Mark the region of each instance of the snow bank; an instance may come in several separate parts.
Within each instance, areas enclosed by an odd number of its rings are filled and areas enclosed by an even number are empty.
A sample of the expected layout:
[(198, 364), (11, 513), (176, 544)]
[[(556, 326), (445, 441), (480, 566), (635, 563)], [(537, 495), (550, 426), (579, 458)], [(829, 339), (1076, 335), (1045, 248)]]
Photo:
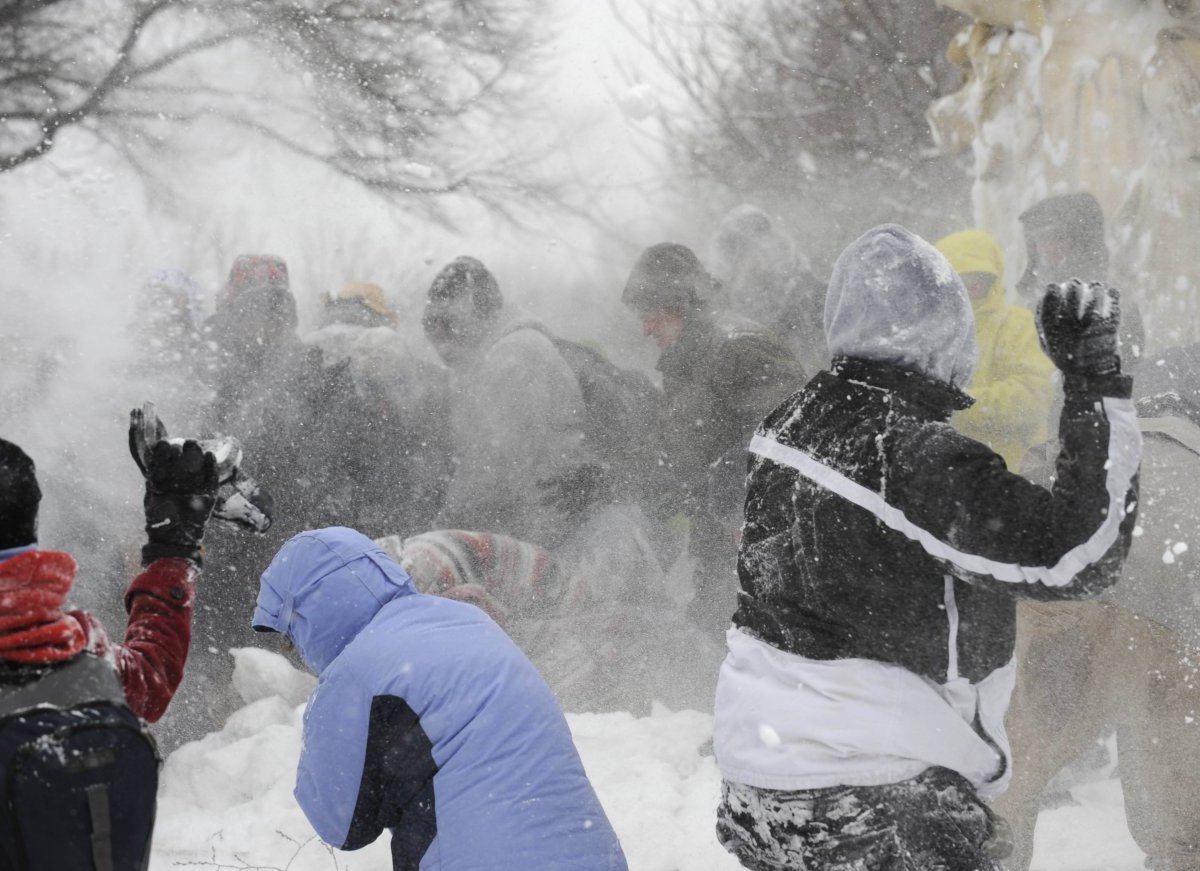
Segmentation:
[[(235, 650), (234, 686), (248, 705), (235, 713), (222, 730), (178, 749), (165, 761), (150, 871), (166, 871), (186, 863), (189, 868), (247, 867), (299, 871), (392, 871), (387, 837), (354, 854), (330, 850), (318, 841), (291, 794), (300, 746), (303, 703), (315, 679), (294, 669), (284, 657), (264, 650)], [(720, 848), (713, 834), (715, 800), (720, 780), (712, 757), (700, 754), (712, 734), (712, 717), (693, 711), (673, 712), (661, 707), (640, 720), (626, 713), (570, 715), (568, 719), (587, 770), (624, 846), (631, 868), (641, 871), (672, 871), (676, 869), (739, 869), (739, 865)]]
[[(184, 867), (204, 869), (253, 868), (298, 871), (391, 871), (387, 837), (360, 851), (342, 854), (321, 844), (290, 795), (299, 751), (303, 702), (316, 682), (277, 654), (247, 648), (235, 652), (235, 687), (247, 704), (230, 718), (223, 729), (179, 749), (168, 758), (163, 771), (151, 871)], [(695, 711), (674, 712), (658, 706), (644, 719), (625, 713), (568, 715), (568, 720), (589, 775), (620, 838), (632, 871), (735, 871), (740, 867), (717, 843), (712, 829), (720, 779), (713, 758), (704, 752), (712, 735), (712, 717)], [(1119, 783), (1111, 779), (1075, 789), (1080, 805), (1047, 812), (1040, 820), (1033, 871), (1134, 871), (1142, 868), (1142, 857), (1125, 830)]]

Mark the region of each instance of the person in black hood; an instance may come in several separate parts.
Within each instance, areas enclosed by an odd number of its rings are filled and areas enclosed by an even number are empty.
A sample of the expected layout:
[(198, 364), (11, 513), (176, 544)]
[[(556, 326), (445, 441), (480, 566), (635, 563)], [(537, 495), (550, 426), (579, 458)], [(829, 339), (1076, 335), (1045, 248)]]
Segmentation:
[[(1139, 534), (1134, 539), (1119, 582), (1098, 599), (1068, 603), (1024, 602), (1018, 607), (1017, 680), (1006, 723), (1017, 764), (1010, 787), (993, 805), (1011, 824), (1014, 851), (1006, 861), (1007, 871), (1025, 871), (1032, 864), (1035, 829), (1041, 809), (1054, 806), (1068, 789), (1094, 780), (1119, 777), (1128, 834), (1147, 857), (1146, 867), (1168, 871), (1200, 871), (1200, 809), (1193, 797), (1200, 793), (1200, 689), (1196, 682), (1197, 653), (1200, 649), (1200, 611), (1197, 607), (1194, 533), (1200, 525), (1200, 506), (1195, 497), (1200, 479), (1200, 348), (1194, 344), (1156, 355), (1135, 370), (1135, 400), (1145, 446), (1139, 479)], [(1114, 735), (1119, 765), (1113, 768), (1108, 739)]]
[(1045, 198), (1022, 212), (1019, 218), (1025, 235), (1027, 266), (1017, 285), (1018, 294), (1032, 305), (1041, 287), (1052, 282), (1063, 282), (1075, 277), (1085, 281), (1108, 280), (1109, 257), (1105, 236), (1105, 220), (1100, 204), (1090, 193), (1080, 192)]
[(1094, 595), (1116, 580), (1131, 538), (1141, 444), (1130, 393), (1116, 350), (1118, 311), (1115, 291), (1076, 282), (1048, 287), (1039, 307), (1040, 334), (1048, 354), (1065, 376), (1067, 396), (1060, 429), (1063, 447), (1053, 490), (1043, 489), (1008, 471), (1000, 455), (953, 430), (947, 419), (972, 401), (963, 391), (972, 374), (976, 355), (971, 304), (959, 277), (934, 247), (898, 225), (884, 225), (868, 232), (842, 252), (829, 283), (824, 320), (833, 364), (768, 415), (753, 438), (738, 569), (741, 592), (717, 687), (714, 749), (724, 780), (717, 827), (719, 838), (747, 868), (999, 869), (1004, 828), (982, 801), (1003, 791), (1012, 770), (1003, 717), (1013, 685), (1015, 603), (1019, 598), (1067, 599)]

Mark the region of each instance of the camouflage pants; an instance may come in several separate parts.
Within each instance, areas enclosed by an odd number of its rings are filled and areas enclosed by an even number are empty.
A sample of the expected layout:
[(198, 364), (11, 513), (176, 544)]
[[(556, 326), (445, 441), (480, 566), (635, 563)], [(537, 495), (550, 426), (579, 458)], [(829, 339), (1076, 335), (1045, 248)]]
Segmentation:
[(1002, 867), (996, 859), (1004, 852), (1004, 824), (986, 808), (966, 779), (946, 769), (933, 768), (910, 780), (888, 785), (788, 791), (762, 789), (724, 781), (716, 831), (721, 844), (750, 871), (1000, 871)]

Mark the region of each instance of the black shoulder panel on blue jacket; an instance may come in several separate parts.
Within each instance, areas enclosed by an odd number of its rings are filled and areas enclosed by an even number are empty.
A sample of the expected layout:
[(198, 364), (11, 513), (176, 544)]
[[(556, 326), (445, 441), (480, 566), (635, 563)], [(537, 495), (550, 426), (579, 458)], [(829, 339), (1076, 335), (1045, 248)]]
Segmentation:
[(344, 849), (358, 849), (376, 840), (385, 828), (391, 829), (393, 864), (395, 871), (415, 871), (437, 832), (434, 798), (433, 778), (437, 771), (432, 744), (422, 727), (418, 716), (402, 698), (382, 694), (372, 700), (365, 759), (356, 805)]

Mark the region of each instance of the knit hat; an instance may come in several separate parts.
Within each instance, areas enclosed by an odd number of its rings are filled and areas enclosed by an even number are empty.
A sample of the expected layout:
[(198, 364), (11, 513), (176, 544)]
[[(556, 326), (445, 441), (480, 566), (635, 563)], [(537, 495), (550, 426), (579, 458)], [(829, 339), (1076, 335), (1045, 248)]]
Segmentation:
[(712, 296), (715, 289), (715, 282), (691, 249), (678, 243), (661, 243), (645, 250), (636, 262), (622, 294), (622, 303), (640, 312), (663, 310), (683, 312), (700, 309)]
[(450, 301), (469, 293), (472, 298), (476, 314), (485, 319), (497, 316), (503, 306), (503, 298), (497, 281), (484, 264), (477, 259), (469, 256), (460, 256), (445, 266), (434, 279), (428, 291), (428, 301)]
[(37, 542), (37, 518), (41, 492), (37, 482), (33, 461), (19, 446), (0, 438), (0, 551), (33, 544)]
[(355, 281), (347, 284), (338, 291), (335, 300), (356, 301), (375, 313), (394, 323), (397, 319), (395, 311), (387, 304), (383, 290), (379, 285), (368, 282)]
[(221, 303), (227, 302), (247, 289), (263, 286), (268, 286), (277, 290), (289, 291), (289, 278), (286, 263), (280, 256), (265, 254), (243, 254), (236, 257), (231, 267), (227, 281), (221, 295)]

